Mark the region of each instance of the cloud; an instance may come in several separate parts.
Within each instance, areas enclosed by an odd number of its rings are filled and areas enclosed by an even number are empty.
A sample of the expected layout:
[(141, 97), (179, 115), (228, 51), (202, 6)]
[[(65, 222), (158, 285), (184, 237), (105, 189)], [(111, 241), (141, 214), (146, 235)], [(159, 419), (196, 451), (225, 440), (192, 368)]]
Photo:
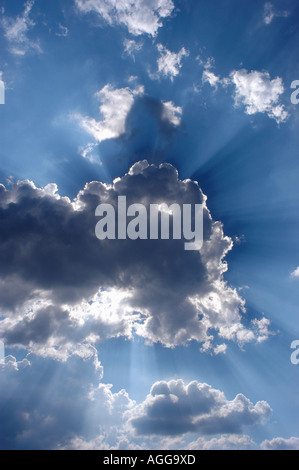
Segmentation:
[(234, 86), (234, 101), (236, 107), (245, 106), (245, 114), (252, 115), (259, 113), (263, 113), (267, 115), (278, 123), (285, 122), (288, 118), (288, 113), (285, 109), (284, 105), (280, 103), (280, 96), (285, 92), (282, 79), (279, 76), (271, 80), (270, 74), (267, 72), (253, 71), (249, 72), (244, 69), (232, 71), (229, 77), (222, 78), (214, 73), (209, 68), (204, 70), (202, 77), (203, 83), (209, 83), (212, 87), (217, 88), (219, 84), (225, 87), (230, 85)]
[(126, 132), (126, 122), (128, 115), (131, 110), (134, 103), (135, 96), (141, 96), (144, 91), (143, 87), (140, 87), (135, 90), (131, 90), (129, 87), (117, 89), (113, 88), (111, 84), (106, 84), (100, 91), (96, 93), (96, 97), (100, 99), (101, 103), (100, 107), (100, 111), (103, 117), (102, 121), (97, 121), (96, 119), (79, 115), (74, 116), (79, 120), (81, 126), (99, 143), (105, 140), (119, 137)]
[(188, 450), (237, 450), (248, 449), (252, 448), (255, 444), (252, 440), (248, 435), (225, 434), (218, 438), (214, 438), (210, 440), (200, 437), (195, 441), (188, 445)]
[(257, 113), (266, 113), (271, 118), (275, 119), (277, 123), (284, 122), (288, 118), (288, 114), (283, 105), (279, 104), (280, 95), (284, 94), (284, 89), (282, 80), (279, 76), (271, 80), (269, 73), (256, 71), (247, 72), (247, 71), (243, 69), (238, 71), (233, 71), (230, 76), (232, 82), (235, 86), (235, 101), (236, 107), (243, 103), (246, 113), (250, 115)]
[(209, 83), (210, 85), (211, 86), (217, 88), (218, 84), (219, 84), (222, 82), (219, 76), (218, 76), (213, 72), (211, 70), (205, 69), (202, 75), (202, 82), (205, 83)]
[(59, 28), (58, 32), (55, 33), (56, 36), (61, 37), (67, 37), (69, 34), (69, 29), (65, 26), (61, 24), (58, 24), (58, 28)]
[[(176, 169), (169, 164), (149, 165), (145, 160), (135, 164), (126, 175), (118, 178), (110, 185), (95, 181), (87, 184), (73, 201), (58, 195), (56, 184), (51, 184), (42, 189), (28, 181), (18, 182), (8, 189), (0, 185), (0, 216), (1, 220), (0, 247), (1, 307), (0, 335), (9, 347), (21, 347), (44, 357), (48, 356), (63, 361), (74, 354), (79, 346), (89, 344), (96, 345), (108, 338), (124, 336), (130, 338), (135, 333), (150, 343), (158, 342), (167, 347), (173, 347), (195, 341), (201, 344), (203, 351), (226, 353), (226, 341), (233, 341), (242, 346), (249, 342), (265, 340), (268, 334), (268, 322), (254, 319), (249, 326), (244, 327), (245, 300), (222, 278), (228, 267), (224, 259), (233, 246), (232, 240), (224, 235), (221, 223), (213, 220), (206, 204), (206, 198), (195, 181), (180, 180)], [(117, 207), (118, 196), (127, 196), (127, 205), (138, 202), (146, 205), (155, 203), (204, 204), (204, 243), (200, 251), (184, 251), (184, 240), (98, 240), (95, 235), (95, 210), (98, 204), (105, 202)]]
[(292, 437), (288, 439), (277, 437), (279, 438), (275, 438), (270, 441), (269, 440), (265, 440), (261, 445), (261, 449), (266, 450), (299, 450), (299, 438), (295, 437)]
[(35, 0), (28, 0), (25, 4), (23, 13), (20, 15), (14, 18), (3, 16), (2, 21), (2, 26), (4, 30), (4, 34), (6, 38), (10, 45), (10, 50), (13, 54), (21, 56), (25, 55), (29, 50), (34, 50), (40, 53), (41, 49), (38, 42), (34, 42), (29, 39), (28, 36), (29, 31), (35, 26), (35, 22), (30, 18), (30, 14), (35, 3)]
[(265, 24), (271, 24), (275, 17), (288, 17), (290, 13), (287, 11), (280, 11), (276, 10), (271, 2), (266, 2), (264, 6), (264, 14), (263, 19)]
[[(249, 437), (243, 434), (243, 429), (247, 426), (259, 425), (271, 415), (271, 408), (264, 400), (253, 404), (243, 395), (238, 395), (230, 402), (221, 391), (213, 388), (207, 384), (194, 381), (186, 384), (181, 380), (162, 381), (153, 384), (151, 391), (144, 401), (138, 404), (132, 400), (126, 390), (112, 391), (112, 385), (103, 383), (104, 368), (99, 361), (96, 349), (90, 346), (83, 354), (79, 351), (65, 362), (60, 362), (47, 358), (40, 358), (31, 354), (29, 358), (18, 361), (12, 356), (7, 356), (5, 364), (0, 364), (1, 382), (0, 409), (0, 448), (7, 450), (33, 449), (37, 450), (58, 449), (122, 450), (151, 449), (230, 449), (251, 447), (253, 443)], [(195, 432), (198, 440), (189, 443)]]
[(203, 65), (204, 66), (204, 70), (202, 76), (202, 82), (204, 83), (208, 83), (213, 87), (217, 89), (218, 85), (227, 86), (229, 83), (229, 79), (224, 77), (225, 78), (222, 78), (214, 73), (212, 70), (215, 66), (215, 61), (214, 57), (209, 57)]
[(124, 389), (114, 393), (111, 385), (102, 383), (103, 369), (97, 358), (97, 353), (94, 348), (90, 348), (89, 355), (75, 355), (65, 363), (61, 363), (47, 359), (39, 359), (33, 356), (30, 360), (16, 361), (15, 357), (8, 357), (4, 366), (0, 365), (1, 382), (0, 413), (1, 426), (0, 431), (0, 448), (7, 450), (32, 449), (36, 450), (72, 448), (72, 442), (94, 439), (98, 441), (112, 440), (114, 434), (119, 435), (117, 430), (123, 429), (123, 413), (135, 405)]
[(109, 289), (98, 293), (87, 301), (82, 301), (74, 306), (68, 305), (64, 307), (57, 305), (52, 305), (47, 301), (41, 301), (31, 302), (14, 312), (14, 315), (7, 316), (0, 324), (0, 337), (5, 338), (5, 344), (10, 347), (21, 348), (41, 357), (47, 357), (60, 362), (66, 362), (70, 357), (78, 355), (84, 357), (90, 357), (90, 352), (93, 344), (98, 344), (107, 339), (123, 336), (130, 338), (132, 334), (132, 328), (133, 322), (138, 320), (137, 316), (133, 314), (132, 309), (120, 304), (126, 297), (125, 293)]
[(172, 0), (136, 0), (133, 2), (129, 0), (74, 0), (80, 11), (84, 13), (94, 12), (101, 16), (108, 24), (113, 25), (113, 24), (124, 25), (132, 35), (139, 36), (137, 35), (147, 34), (154, 37), (157, 33), (159, 28), (163, 26), (163, 20), (171, 16), (174, 9), (174, 5)]
[(125, 39), (123, 43), (124, 45), (124, 51), (127, 55), (131, 57), (135, 60), (135, 52), (139, 52), (142, 48), (143, 47), (143, 43), (141, 42), (137, 42), (136, 40), (130, 39)]
[(94, 439), (88, 441), (78, 437), (73, 438), (67, 445), (62, 448), (64, 450), (118, 450), (142, 450), (145, 448), (135, 443), (130, 442), (126, 435), (115, 436), (113, 444), (107, 442), (107, 433), (103, 436), (99, 436)]
[(101, 165), (101, 161), (99, 159), (98, 155), (95, 154), (94, 151), (98, 144), (91, 142), (92, 143), (88, 143), (86, 146), (82, 147), (79, 148), (80, 153), (83, 158), (88, 160), (92, 163), (97, 163)]
[(133, 429), (136, 435), (177, 435), (189, 433), (197, 433), (201, 435), (234, 434), (241, 434), (245, 426), (251, 426), (261, 423), (271, 415), (271, 409), (268, 403), (264, 401), (258, 402), (254, 405), (245, 395), (239, 394), (231, 401), (227, 400), (223, 392), (213, 388), (206, 383), (192, 382), (186, 384), (181, 380), (173, 380), (169, 382), (162, 381), (155, 383), (152, 387), (150, 393), (144, 402), (134, 407), (126, 413), (128, 423)]
[(298, 267), (291, 273), (290, 277), (291, 275), (291, 278), (295, 279), (299, 278), (299, 267)]
[[(146, 148), (148, 153), (152, 154), (155, 160), (155, 155), (159, 155), (159, 160), (163, 160), (162, 155), (167, 153), (173, 141), (174, 136), (181, 124), (183, 111), (181, 107), (176, 105), (171, 101), (162, 101), (148, 97), (142, 85), (122, 88), (117, 89), (108, 84), (94, 96), (101, 101), (100, 110), (102, 119), (98, 120), (93, 117), (83, 115), (76, 113), (69, 116), (83, 129), (94, 138), (94, 142), (90, 142), (78, 149), (81, 156), (93, 163), (110, 165), (108, 160), (104, 162), (100, 159), (98, 146), (102, 142), (109, 139), (118, 139), (119, 146), (125, 143), (126, 158), (135, 161), (131, 156), (141, 153)], [(136, 77), (130, 77), (130, 82), (136, 81)], [(152, 139), (155, 131), (156, 138)]]
[(163, 102), (163, 106), (162, 119), (167, 121), (170, 123), (175, 126), (179, 126), (181, 123), (182, 108), (178, 106), (175, 106), (173, 102), (169, 101), (170, 102)]
[[(157, 63), (158, 68), (157, 77), (163, 76), (168, 77), (172, 80), (178, 75), (182, 66), (182, 61), (183, 57), (189, 56), (189, 53), (183, 46), (178, 53), (173, 52), (169, 51), (166, 47), (161, 44), (157, 44), (157, 48), (160, 54)], [(157, 78), (154, 74), (152, 78)]]
[(269, 330), (270, 324), (271, 324), (270, 320), (264, 317), (260, 320), (256, 319), (252, 320), (252, 327), (256, 329), (258, 333), (258, 337), (257, 341), (261, 343), (268, 339), (270, 335), (271, 336), (276, 334), (270, 331)]

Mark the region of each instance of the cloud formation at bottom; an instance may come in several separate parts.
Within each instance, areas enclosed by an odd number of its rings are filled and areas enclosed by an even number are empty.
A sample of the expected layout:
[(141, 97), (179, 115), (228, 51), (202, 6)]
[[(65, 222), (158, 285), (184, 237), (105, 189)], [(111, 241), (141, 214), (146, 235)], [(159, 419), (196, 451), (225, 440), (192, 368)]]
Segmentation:
[(190, 432), (202, 435), (233, 434), (241, 434), (244, 427), (256, 424), (269, 417), (271, 413), (271, 407), (265, 402), (259, 402), (254, 405), (242, 394), (237, 395), (234, 400), (228, 401), (222, 392), (205, 383), (192, 382), (186, 385), (182, 380), (173, 380), (168, 383), (164, 381), (155, 383), (144, 403), (128, 411), (129, 423), (133, 428), (137, 435), (178, 435)]
[[(271, 408), (267, 402), (261, 400), (254, 405), (245, 395), (238, 395), (231, 401), (227, 400), (223, 392), (213, 388), (208, 384), (195, 381), (187, 384), (182, 380), (163, 381), (153, 384), (150, 393), (143, 403), (137, 404), (124, 389), (116, 393), (112, 392), (112, 385), (103, 383), (103, 369), (94, 350), (90, 358), (74, 356), (65, 363), (34, 357), (18, 362), (11, 356), (6, 358), (6, 365), (1, 364), (0, 376), (1, 380), (0, 415), (1, 425), (0, 436), (1, 448), (6, 449), (100, 449), (122, 449), (133, 448), (147, 449), (179, 445), (183, 447), (196, 448), (208, 448), (222, 443), (223, 447), (240, 443), (251, 445), (251, 440), (243, 435), (243, 429), (261, 424), (271, 416)], [(206, 438), (223, 435), (220, 441), (214, 437), (213, 443)], [(173, 436), (180, 436), (180, 441), (173, 440)], [(189, 444), (185, 440), (188, 436)]]
[[(136, 336), (144, 340), (147, 348), (158, 342), (162, 347), (173, 348), (197, 341), (200, 351), (215, 354), (225, 353), (230, 341), (244, 347), (245, 343), (265, 341), (269, 335), (269, 320), (263, 317), (245, 322), (245, 300), (223, 277), (228, 267), (224, 257), (233, 247), (232, 239), (224, 235), (222, 223), (213, 220), (207, 206), (207, 199), (196, 181), (180, 180), (177, 170), (169, 164), (149, 165), (147, 161), (140, 161), (110, 185), (96, 181), (88, 183), (74, 200), (59, 195), (55, 184), (38, 189), (31, 181), (20, 181), (7, 188), (0, 186), (0, 264), (1, 302), (0, 335), (9, 354), (1, 365), (0, 440), (2, 449), (104, 448), (108, 449), (196, 447), (209, 448), (217, 446), (251, 445), (251, 439), (243, 433), (250, 427), (262, 424), (271, 414), (270, 405), (263, 400), (254, 404), (246, 396), (239, 394), (232, 400), (228, 400), (222, 391), (196, 380), (188, 384), (181, 379), (156, 382), (143, 402), (137, 404), (125, 390), (113, 391), (113, 385), (103, 383), (103, 368), (98, 357), (98, 349), (105, 340), (122, 337), (132, 341)], [(111, 204), (116, 210), (119, 196), (126, 196), (128, 204), (203, 204), (204, 224), (202, 248), (196, 251), (184, 251), (184, 240), (98, 240), (95, 234), (95, 208), (102, 203)]]

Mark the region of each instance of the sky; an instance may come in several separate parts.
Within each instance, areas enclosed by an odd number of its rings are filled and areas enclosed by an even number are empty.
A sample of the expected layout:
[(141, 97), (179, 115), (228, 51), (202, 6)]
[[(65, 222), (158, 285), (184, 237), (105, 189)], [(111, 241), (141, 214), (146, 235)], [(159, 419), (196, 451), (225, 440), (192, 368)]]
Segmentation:
[[(5, 92), (0, 107), (0, 267), (1, 300), (0, 323), (0, 449), (174, 449), (197, 450), (228, 449), (299, 449), (298, 344), (299, 232), (298, 210), (299, 82), (298, 43), (299, 8), (297, 0), (211, 0), (0, 0), (0, 88)], [(203, 204), (203, 244), (199, 250), (184, 250), (184, 239), (99, 240), (95, 234), (97, 205), (106, 203), (116, 208), (119, 196), (126, 196), (128, 204)]]

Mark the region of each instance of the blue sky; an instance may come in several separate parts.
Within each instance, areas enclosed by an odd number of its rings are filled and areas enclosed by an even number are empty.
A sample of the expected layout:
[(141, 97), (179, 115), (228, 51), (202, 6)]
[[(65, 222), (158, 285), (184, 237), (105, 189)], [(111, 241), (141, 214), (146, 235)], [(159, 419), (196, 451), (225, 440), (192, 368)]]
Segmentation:
[[(5, 105), (0, 105), (1, 297), (0, 337), (7, 353), (0, 374), (1, 449), (156, 449), (260, 449), (299, 449), (298, 365), (291, 364), (291, 342), (299, 339), (298, 314), (299, 257), (298, 244), (299, 106), (291, 102), (292, 82), (299, 79), (298, 52), (298, 6), (296, 1), (178, 0), (58, 0), (0, 1), (0, 77), (5, 87)], [(124, 194), (133, 201), (198, 202), (206, 195), (206, 220), (204, 245), (200, 252), (185, 252), (176, 241), (111, 241), (101, 244), (94, 234), (96, 204)]]

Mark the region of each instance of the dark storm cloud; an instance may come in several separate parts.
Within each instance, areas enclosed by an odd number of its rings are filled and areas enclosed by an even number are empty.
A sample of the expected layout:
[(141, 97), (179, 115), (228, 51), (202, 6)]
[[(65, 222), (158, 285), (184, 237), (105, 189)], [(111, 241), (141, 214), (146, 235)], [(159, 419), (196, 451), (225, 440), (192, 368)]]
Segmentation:
[[(50, 339), (50, 332), (60, 338), (59, 343), (85, 339), (93, 333), (96, 339), (131, 334), (132, 328), (140, 335), (150, 341), (159, 342), (169, 347), (195, 340), (204, 343), (205, 350), (212, 347), (212, 330), (217, 331), (223, 339), (235, 340), (241, 343), (254, 340), (259, 335), (241, 325), (241, 314), (245, 304), (235, 290), (229, 287), (222, 277), (227, 267), (223, 259), (232, 246), (231, 240), (224, 236), (221, 224), (213, 221), (205, 203), (206, 199), (196, 182), (189, 180), (181, 181), (175, 168), (167, 163), (156, 167), (144, 161), (135, 164), (127, 174), (108, 185), (98, 182), (92, 182), (86, 185), (73, 202), (57, 194), (55, 185), (50, 184), (43, 189), (37, 189), (31, 182), (25, 181), (18, 183), (8, 190), (1, 186), (0, 199), (1, 232), (0, 237), (0, 273), (5, 294), (2, 307), (5, 317), (1, 325), (1, 335), (12, 344), (20, 344), (22, 326), (28, 331), (23, 334), (24, 345)], [(184, 240), (98, 240), (95, 235), (95, 209), (101, 203), (111, 203), (116, 209), (118, 196), (127, 196), (127, 206), (137, 202), (148, 206), (152, 203), (204, 204), (204, 245), (200, 251), (184, 251)], [(102, 296), (110, 290), (125, 293), (125, 297), (118, 306), (116, 319), (110, 320), (113, 312), (85, 314), (97, 294), (100, 306)], [(72, 310), (77, 307), (82, 310), (81, 317), (74, 318)]]
[[(101, 202), (109, 202), (116, 207), (118, 195), (127, 195), (128, 204), (141, 201), (146, 203), (157, 202), (201, 203), (203, 198), (199, 189), (193, 182), (185, 183), (178, 181), (174, 167), (164, 166), (159, 169), (151, 167), (136, 175), (127, 175), (115, 183), (114, 187), (109, 187), (97, 182), (90, 183), (79, 195), (77, 202), (84, 205), (80, 210), (75, 210), (70, 201), (64, 198), (59, 199), (37, 189), (30, 182), (23, 182), (7, 193), (3, 190), (1, 214), (1, 275), (7, 279), (18, 274), (27, 283), (34, 283), (35, 288), (53, 290), (53, 297), (58, 296), (59, 300), (73, 303), (83, 297), (87, 297), (100, 287), (137, 287), (142, 284), (149, 271), (166, 286), (176, 284), (177, 289), (182, 290), (181, 279), (184, 274), (185, 285), (190, 284), (190, 292), (194, 292), (204, 275), (204, 266), (198, 271), (198, 257), (186, 252), (183, 257), (179, 251), (184, 249), (182, 241), (160, 241), (106, 241), (102, 243), (95, 237), (95, 209)], [(212, 226), (206, 211), (205, 224), (207, 238)], [(9, 196), (13, 199), (6, 205), (5, 200)]]

